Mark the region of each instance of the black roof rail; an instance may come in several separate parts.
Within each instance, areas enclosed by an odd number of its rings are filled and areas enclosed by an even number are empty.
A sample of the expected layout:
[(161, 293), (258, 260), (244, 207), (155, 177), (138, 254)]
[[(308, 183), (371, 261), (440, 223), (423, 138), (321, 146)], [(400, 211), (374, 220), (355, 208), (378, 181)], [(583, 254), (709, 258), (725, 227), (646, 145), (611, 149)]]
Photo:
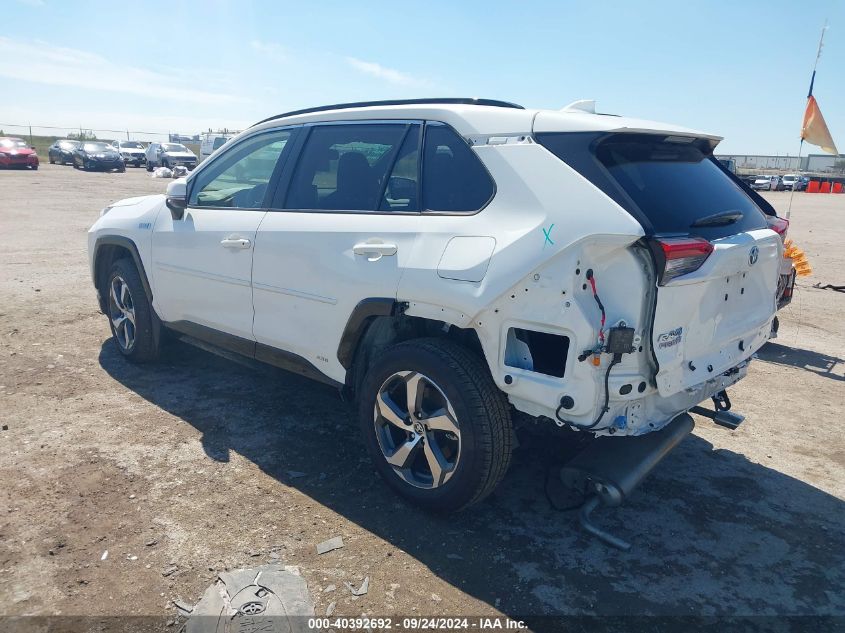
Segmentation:
[(298, 115), (333, 110), (380, 106), (411, 105), (454, 104), (461, 105), (475, 105), (519, 109), (525, 109), (522, 105), (498, 100), (478, 98), (421, 98), (419, 99), (406, 99), (356, 102), (330, 105), (301, 109), (272, 116), (258, 122), (251, 127), (273, 120)]

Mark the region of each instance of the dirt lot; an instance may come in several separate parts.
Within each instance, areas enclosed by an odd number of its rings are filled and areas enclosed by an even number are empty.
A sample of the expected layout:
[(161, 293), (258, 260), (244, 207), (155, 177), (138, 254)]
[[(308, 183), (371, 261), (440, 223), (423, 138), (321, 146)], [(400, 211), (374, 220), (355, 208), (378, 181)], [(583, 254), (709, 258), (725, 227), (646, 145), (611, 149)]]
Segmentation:
[[(552, 510), (542, 490), (546, 470), (557, 461), (560, 447), (524, 437), (510, 473), (496, 494), (475, 510), (445, 519), (428, 516), (399, 501), (374, 474), (352, 421), (351, 412), (332, 389), (272, 369), (257, 371), (177, 342), (159, 366), (131, 367), (113, 349), (106, 320), (97, 310), (86, 261), (86, 231), (109, 200), (164, 190), (167, 181), (151, 179), (143, 169), (120, 174), (86, 173), (45, 164), (39, 172), (0, 172), (0, 405), (0, 614), (173, 614), (172, 598), (194, 603), (219, 570), (276, 561), (300, 566), (321, 614), (335, 600), (337, 615), (702, 614), (845, 614), (845, 438), (845, 331), (841, 323), (845, 295), (812, 287), (813, 282), (845, 284), (845, 196), (795, 194), (790, 234), (807, 252), (816, 273), (802, 281), (794, 303), (781, 314), (781, 337), (764, 348), (746, 379), (732, 391), (734, 405), (748, 420), (734, 433), (699, 418), (696, 429), (620, 511), (598, 511), (597, 522), (635, 542), (629, 553), (612, 550), (578, 530), (575, 516)], [(346, 547), (317, 557), (314, 544), (339, 534)], [(343, 581), (356, 585), (370, 577), (369, 594), (353, 598)], [(774, 192), (767, 196), (783, 211), (790, 194)]]

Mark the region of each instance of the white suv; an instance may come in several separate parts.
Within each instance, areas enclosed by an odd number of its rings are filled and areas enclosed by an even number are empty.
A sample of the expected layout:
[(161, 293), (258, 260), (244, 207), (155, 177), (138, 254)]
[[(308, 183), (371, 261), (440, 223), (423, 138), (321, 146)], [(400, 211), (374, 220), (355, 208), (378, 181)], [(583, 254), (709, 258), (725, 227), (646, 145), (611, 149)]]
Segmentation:
[(169, 183), (168, 194), (125, 199), (106, 208), (89, 233), (90, 265), (101, 309), (108, 316), (118, 351), (133, 362), (156, 358), (163, 328), (333, 384), (357, 399), (361, 430), (380, 474), (401, 494), (430, 509), (455, 510), (482, 499), (502, 480), (511, 456), (514, 412), (597, 436), (654, 436), (701, 402), (718, 395), (745, 375), (750, 358), (769, 338), (783, 242), (769, 226), (775, 215), (766, 202), (718, 164), (712, 153), (720, 138), (667, 124), (596, 114), (581, 102), (562, 111), (534, 110), (488, 100), (436, 99), (341, 105), (289, 113), (262, 121), (230, 141), (186, 178)]

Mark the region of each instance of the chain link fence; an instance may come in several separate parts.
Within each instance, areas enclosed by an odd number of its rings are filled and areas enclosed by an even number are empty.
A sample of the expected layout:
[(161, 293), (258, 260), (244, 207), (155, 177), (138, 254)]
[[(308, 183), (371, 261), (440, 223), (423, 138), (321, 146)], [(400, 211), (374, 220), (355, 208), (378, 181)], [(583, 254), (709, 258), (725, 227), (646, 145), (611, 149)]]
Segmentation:
[(55, 140), (65, 138), (84, 140), (100, 140), (104, 141), (125, 140), (139, 141), (144, 143), (159, 142), (181, 142), (199, 154), (199, 146), (203, 137), (208, 133), (219, 134), (235, 134), (239, 131), (222, 129), (212, 132), (187, 134), (171, 131), (142, 131), (125, 129), (121, 130), (81, 126), (73, 127), (4, 123), (0, 121), (0, 136), (9, 136), (21, 138), (27, 141), (36, 148), (39, 154), (46, 154), (48, 148)]

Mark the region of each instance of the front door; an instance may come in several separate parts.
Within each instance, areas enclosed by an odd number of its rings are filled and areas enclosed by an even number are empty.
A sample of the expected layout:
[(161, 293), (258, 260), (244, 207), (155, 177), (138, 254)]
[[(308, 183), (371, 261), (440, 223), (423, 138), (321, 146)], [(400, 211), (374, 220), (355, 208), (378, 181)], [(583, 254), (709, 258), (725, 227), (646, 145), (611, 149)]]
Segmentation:
[(183, 218), (175, 220), (166, 212), (159, 215), (154, 228), (152, 252), (154, 284), (154, 300), (157, 312), (166, 322), (196, 324), (253, 341), (252, 329), (253, 313), (251, 279), (256, 232), (266, 212), (265, 199), (277, 168), (282, 163), (292, 132), (288, 130), (276, 130), (244, 139), (195, 173), (189, 184), (189, 200)]

